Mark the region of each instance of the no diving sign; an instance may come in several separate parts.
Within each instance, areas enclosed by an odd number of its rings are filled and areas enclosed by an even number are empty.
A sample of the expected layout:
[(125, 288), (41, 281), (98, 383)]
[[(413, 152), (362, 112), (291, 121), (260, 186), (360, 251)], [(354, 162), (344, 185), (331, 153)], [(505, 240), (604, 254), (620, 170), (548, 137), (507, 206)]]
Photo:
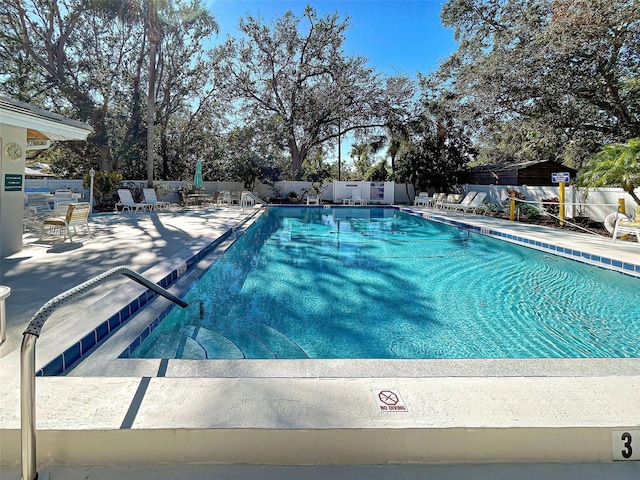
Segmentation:
[(399, 391), (396, 389), (387, 389), (383, 390), (373, 390), (373, 392), (380, 412), (408, 412), (408, 410), (404, 403), (404, 401), (400, 395)]

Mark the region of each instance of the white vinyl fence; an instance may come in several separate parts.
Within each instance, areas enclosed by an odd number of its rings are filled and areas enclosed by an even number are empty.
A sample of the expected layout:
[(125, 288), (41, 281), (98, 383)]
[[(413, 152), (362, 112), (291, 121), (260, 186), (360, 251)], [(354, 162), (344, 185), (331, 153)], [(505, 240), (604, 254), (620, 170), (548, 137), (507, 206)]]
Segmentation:
[[(566, 189), (566, 217), (571, 218), (579, 216), (587, 216), (596, 221), (602, 222), (607, 215), (616, 211), (619, 199), (624, 199), (626, 211), (631, 213), (637, 205), (632, 197), (620, 188), (600, 188), (587, 190), (569, 185)], [(499, 204), (507, 197), (506, 189), (514, 189), (523, 193), (528, 201), (541, 202), (545, 199), (556, 198), (560, 195), (558, 185), (544, 186), (474, 185), (473, 184), (458, 185), (458, 189), (463, 193), (470, 191), (487, 192), (487, 202)], [(290, 192), (296, 192), (299, 198), (303, 198), (303, 190), (312, 184), (308, 182), (284, 181), (276, 183), (274, 187), (257, 183), (253, 190), (262, 198), (286, 198)], [(25, 189), (48, 188), (52, 193), (57, 189), (69, 189), (77, 193), (83, 193), (88, 201), (89, 191), (82, 188), (82, 180), (62, 180), (47, 178), (25, 180)], [(412, 203), (415, 193), (412, 186), (388, 182), (384, 185), (393, 185), (393, 203), (398, 204)], [(239, 191), (244, 190), (242, 182), (209, 182), (205, 181), (203, 185), (207, 194), (222, 190)], [(168, 181), (163, 183), (171, 187), (173, 192), (165, 197), (164, 200), (175, 202), (179, 201), (177, 190), (186, 182), (180, 181)], [(325, 189), (321, 199), (326, 202), (334, 201), (334, 190), (336, 182), (324, 184)], [(139, 180), (135, 183), (146, 184), (146, 181)], [(640, 188), (635, 191), (640, 197)]]
[[(606, 216), (617, 211), (618, 199), (624, 199), (626, 212), (633, 212), (637, 204), (631, 196), (620, 188), (600, 188), (587, 190), (570, 185), (565, 187), (566, 218), (574, 218), (580, 216), (586, 216), (597, 222), (603, 222)], [(457, 186), (463, 191), (487, 192), (487, 202), (498, 204), (508, 197), (506, 189), (515, 189), (525, 195), (527, 201), (541, 202), (546, 199), (559, 198), (559, 189), (558, 185), (548, 186), (518, 186), (496, 185), (477, 185), (467, 184)], [(640, 197), (640, 188), (635, 191)]]

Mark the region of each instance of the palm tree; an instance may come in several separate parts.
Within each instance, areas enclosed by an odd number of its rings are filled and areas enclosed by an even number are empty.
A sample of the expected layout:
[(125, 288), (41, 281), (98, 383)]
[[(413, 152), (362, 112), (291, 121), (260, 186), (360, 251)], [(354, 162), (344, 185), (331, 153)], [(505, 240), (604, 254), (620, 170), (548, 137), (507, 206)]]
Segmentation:
[(613, 186), (619, 186), (626, 192), (630, 194), (636, 203), (640, 205), (640, 199), (634, 190), (640, 185), (640, 138), (633, 138), (623, 144), (615, 143), (605, 145), (600, 152), (593, 156), (591, 162), (579, 173), (578, 183), (589, 188)]

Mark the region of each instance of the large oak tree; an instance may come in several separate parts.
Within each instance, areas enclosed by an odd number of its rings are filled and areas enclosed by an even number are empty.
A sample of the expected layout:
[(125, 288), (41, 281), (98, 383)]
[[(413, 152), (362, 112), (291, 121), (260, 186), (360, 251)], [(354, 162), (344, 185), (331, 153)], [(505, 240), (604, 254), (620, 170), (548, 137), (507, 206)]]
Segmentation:
[(285, 141), (291, 156), (291, 167), (294, 177), (300, 177), (303, 162), (316, 147), (328, 141), (333, 141), (346, 132), (382, 124), (386, 106), (384, 80), (366, 65), (367, 58), (346, 55), (342, 48), (349, 22), (335, 13), (319, 18), (313, 8), (307, 7), (300, 17), (289, 12), (267, 24), (263, 19), (249, 15), (238, 23), (244, 38), (230, 38), (217, 49), (218, 66), (216, 77), (227, 97), (247, 119), (260, 119), (277, 122), (280, 126), (279, 133)]
[(443, 25), (453, 28), (460, 48), (443, 65), (439, 73), (441, 81), (456, 93), (456, 102), (466, 107), (477, 123), (486, 145), (494, 151), (488, 156), (500, 160), (531, 158), (570, 160), (577, 167), (603, 144), (640, 136), (640, 3), (636, 0), (449, 0), (442, 8)]

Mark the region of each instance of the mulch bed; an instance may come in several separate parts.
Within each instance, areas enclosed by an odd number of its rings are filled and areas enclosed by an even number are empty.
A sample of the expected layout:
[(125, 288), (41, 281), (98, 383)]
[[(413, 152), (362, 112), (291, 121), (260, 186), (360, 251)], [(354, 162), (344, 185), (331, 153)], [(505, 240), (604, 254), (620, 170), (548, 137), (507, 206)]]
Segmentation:
[[(585, 233), (585, 231), (568, 223), (561, 227), (558, 220), (552, 217), (544, 216), (540, 216), (538, 217), (521, 217), (519, 221), (522, 223), (538, 225), (548, 227), (556, 228), (560, 230), (571, 231)], [(579, 218), (567, 219), (567, 221), (577, 225), (589, 231), (605, 237), (612, 238), (612, 234), (607, 231), (602, 222), (597, 222), (592, 220), (588, 217), (577, 217)], [(498, 218), (508, 219), (508, 214), (500, 213), (488, 214), (493, 217)], [(637, 242), (637, 239), (635, 235), (627, 236), (626, 241)]]

